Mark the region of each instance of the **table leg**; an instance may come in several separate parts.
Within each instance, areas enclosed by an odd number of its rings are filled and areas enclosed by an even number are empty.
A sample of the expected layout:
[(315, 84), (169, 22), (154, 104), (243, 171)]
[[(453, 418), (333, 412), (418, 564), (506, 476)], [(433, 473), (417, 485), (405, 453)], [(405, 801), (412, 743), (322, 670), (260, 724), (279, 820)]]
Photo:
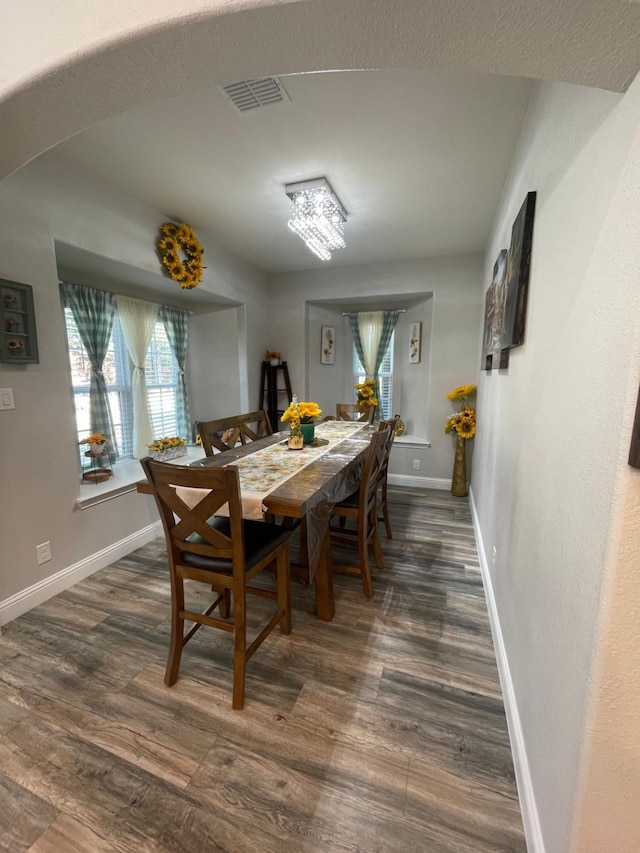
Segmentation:
[(331, 557), (329, 534), (327, 529), (321, 548), (319, 561), (316, 569), (314, 581), (315, 585), (317, 614), (318, 618), (324, 621), (330, 621), (334, 618), (335, 612), (335, 606)]

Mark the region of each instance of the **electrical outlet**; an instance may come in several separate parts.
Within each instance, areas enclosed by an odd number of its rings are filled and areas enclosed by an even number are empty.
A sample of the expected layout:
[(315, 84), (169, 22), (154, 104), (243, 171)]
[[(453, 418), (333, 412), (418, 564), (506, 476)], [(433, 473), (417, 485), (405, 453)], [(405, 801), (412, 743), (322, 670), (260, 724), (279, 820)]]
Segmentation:
[(420, 468), (420, 460), (418, 459), (414, 459), (413, 462), (413, 470), (419, 470)]
[(39, 565), (49, 561), (52, 559), (52, 554), (51, 545), (49, 541), (36, 546), (36, 551), (37, 561)]

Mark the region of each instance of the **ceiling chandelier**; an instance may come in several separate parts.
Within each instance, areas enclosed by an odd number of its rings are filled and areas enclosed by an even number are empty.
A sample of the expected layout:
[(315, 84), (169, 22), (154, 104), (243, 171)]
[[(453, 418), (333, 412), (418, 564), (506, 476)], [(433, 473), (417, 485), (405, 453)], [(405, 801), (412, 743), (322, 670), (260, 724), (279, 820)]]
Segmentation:
[(312, 252), (322, 260), (331, 260), (331, 250), (345, 247), (344, 228), (347, 213), (325, 177), (317, 179), (285, 185), (285, 191), (291, 201), (291, 217), (288, 223), (289, 228), (301, 238)]

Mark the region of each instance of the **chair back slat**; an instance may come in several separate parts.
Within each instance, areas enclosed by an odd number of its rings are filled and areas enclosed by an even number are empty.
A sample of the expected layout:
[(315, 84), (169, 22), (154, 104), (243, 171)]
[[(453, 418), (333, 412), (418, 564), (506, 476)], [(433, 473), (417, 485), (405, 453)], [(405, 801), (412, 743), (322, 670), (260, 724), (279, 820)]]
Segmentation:
[(354, 403), (336, 403), (336, 416), (337, 420), (364, 422), (373, 423), (375, 407), (368, 405), (361, 405)]
[[(180, 555), (184, 552), (231, 561), (239, 566), (244, 565), (244, 546), (238, 469), (234, 467), (215, 468), (180, 466), (155, 461), (148, 458), (141, 460), (141, 464), (153, 489), (167, 540), (174, 560), (179, 561)], [(207, 523), (220, 509), (227, 504), (231, 531), (229, 536)], [(200, 501), (191, 508), (178, 494), (178, 488), (207, 490)], [(192, 541), (192, 536), (199, 536), (204, 541)]]
[(203, 448), (207, 456), (213, 455), (215, 450), (223, 452), (232, 448), (239, 443), (243, 445), (274, 433), (267, 413), (263, 410), (258, 410), (253, 412), (231, 416), (209, 421), (196, 421), (196, 429), (201, 439)]

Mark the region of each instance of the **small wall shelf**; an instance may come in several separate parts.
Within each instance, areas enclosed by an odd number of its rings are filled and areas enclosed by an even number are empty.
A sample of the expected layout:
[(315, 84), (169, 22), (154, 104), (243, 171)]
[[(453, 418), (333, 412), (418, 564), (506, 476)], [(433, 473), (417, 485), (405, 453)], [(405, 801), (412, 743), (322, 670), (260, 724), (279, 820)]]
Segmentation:
[(32, 286), (7, 280), (0, 279), (0, 361), (18, 364), (28, 364), (39, 363)]

